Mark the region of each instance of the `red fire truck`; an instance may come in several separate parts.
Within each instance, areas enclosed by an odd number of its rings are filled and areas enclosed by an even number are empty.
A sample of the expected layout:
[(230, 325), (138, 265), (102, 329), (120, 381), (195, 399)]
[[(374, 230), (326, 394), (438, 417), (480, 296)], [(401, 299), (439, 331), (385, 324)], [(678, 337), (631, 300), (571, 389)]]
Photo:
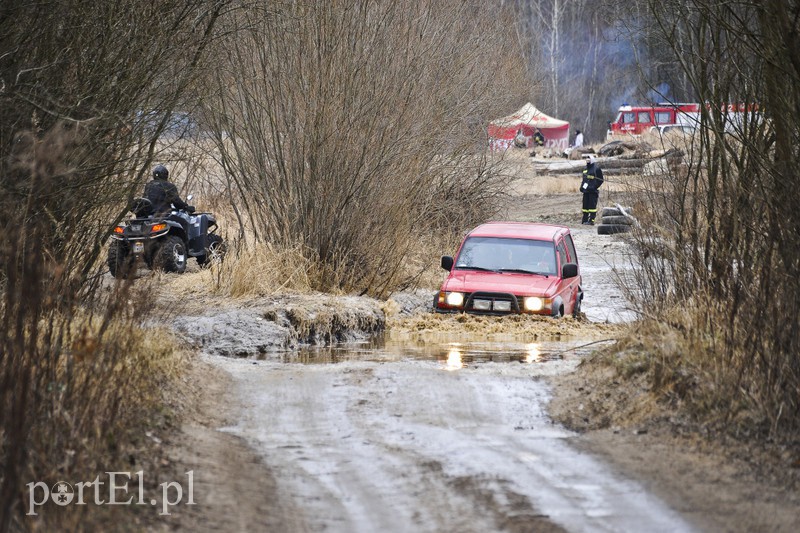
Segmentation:
[[(677, 129), (692, 133), (700, 124), (701, 105), (697, 103), (661, 103), (647, 106), (635, 106), (625, 105), (621, 106), (615, 120), (609, 123), (608, 138), (625, 135), (639, 135), (648, 131), (657, 131), (661, 133)], [(753, 124), (761, 120), (759, 105), (755, 104), (734, 103), (722, 105), (719, 109), (723, 115), (724, 129), (727, 133), (742, 133), (745, 123)], [(706, 109), (710, 110), (710, 104), (706, 104)]]
[(647, 106), (635, 106), (625, 105), (621, 106), (615, 120), (609, 123), (609, 129), (607, 133), (608, 138), (623, 135), (639, 135), (659, 126), (683, 126), (687, 128), (695, 128), (699, 122), (700, 116), (700, 105), (696, 103), (660, 103)]

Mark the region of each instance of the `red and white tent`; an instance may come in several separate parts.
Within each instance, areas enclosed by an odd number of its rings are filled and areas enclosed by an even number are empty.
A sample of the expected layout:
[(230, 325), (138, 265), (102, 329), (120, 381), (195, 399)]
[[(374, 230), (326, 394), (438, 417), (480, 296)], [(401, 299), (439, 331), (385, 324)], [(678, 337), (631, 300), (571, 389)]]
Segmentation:
[(531, 146), (534, 128), (538, 128), (545, 139), (545, 148), (553, 148), (560, 151), (566, 149), (569, 144), (569, 122), (551, 117), (540, 111), (529, 102), (514, 114), (492, 121), (488, 127), (488, 133), (490, 140), (490, 146), (494, 149), (504, 150), (513, 144), (513, 140), (520, 129), (528, 140), (528, 146)]

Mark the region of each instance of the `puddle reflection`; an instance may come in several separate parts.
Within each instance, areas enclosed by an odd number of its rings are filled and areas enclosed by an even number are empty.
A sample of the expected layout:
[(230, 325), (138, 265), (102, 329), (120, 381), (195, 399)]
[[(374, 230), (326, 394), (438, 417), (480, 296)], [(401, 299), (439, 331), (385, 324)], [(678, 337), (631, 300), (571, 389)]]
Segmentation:
[(448, 353), (445, 369), (450, 371), (455, 370), (461, 369), (464, 365), (462, 359), (462, 355), (460, 350), (456, 348), (451, 348)]
[(542, 362), (542, 357), (539, 344), (534, 343), (527, 346), (528, 354), (526, 357), (525, 362), (529, 363)]
[(444, 370), (453, 371), (475, 364), (488, 363), (508, 363), (539, 364), (562, 359), (579, 358), (591, 352), (591, 349), (581, 349), (581, 345), (586, 344), (586, 340), (559, 340), (530, 343), (521, 342), (517, 340), (482, 342), (471, 339), (459, 342), (420, 338), (396, 340), (388, 340), (379, 337), (362, 343), (351, 343), (328, 347), (306, 347), (297, 351), (275, 354), (266, 358), (287, 363), (318, 364), (332, 364), (349, 361), (391, 362), (409, 360), (438, 361)]

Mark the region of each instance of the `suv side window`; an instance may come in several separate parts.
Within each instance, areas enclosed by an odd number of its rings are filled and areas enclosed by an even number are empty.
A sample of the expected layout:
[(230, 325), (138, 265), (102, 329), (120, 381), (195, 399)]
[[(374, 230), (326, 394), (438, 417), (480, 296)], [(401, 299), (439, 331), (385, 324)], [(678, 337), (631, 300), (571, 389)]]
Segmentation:
[(557, 250), (559, 257), (560, 261), (559, 266), (559, 273), (561, 268), (568, 262), (565, 248), (563, 239), (558, 241)]
[(571, 235), (567, 235), (563, 238), (566, 245), (567, 251), (569, 255), (569, 262), (578, 264), (577, 256), (573, 241)]

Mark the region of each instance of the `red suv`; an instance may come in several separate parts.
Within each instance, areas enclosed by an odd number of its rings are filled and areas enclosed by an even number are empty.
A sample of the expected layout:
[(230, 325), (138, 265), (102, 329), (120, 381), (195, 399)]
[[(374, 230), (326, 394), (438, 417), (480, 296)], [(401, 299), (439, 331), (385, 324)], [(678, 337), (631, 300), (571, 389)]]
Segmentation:
[(474, 229), (463, 240), (455, 258), (448, 256), (441, 257), (441, 266), (449, 273), (434, 301), (434, 312), (465, 312), (478, 314), (505, 315), (515, 313), (550, 315), (556, 317), (572, 314), (578, 316), (583, 296), (577, 256), (569, 228), (545, 224), (508, 222), (489, 222)]

